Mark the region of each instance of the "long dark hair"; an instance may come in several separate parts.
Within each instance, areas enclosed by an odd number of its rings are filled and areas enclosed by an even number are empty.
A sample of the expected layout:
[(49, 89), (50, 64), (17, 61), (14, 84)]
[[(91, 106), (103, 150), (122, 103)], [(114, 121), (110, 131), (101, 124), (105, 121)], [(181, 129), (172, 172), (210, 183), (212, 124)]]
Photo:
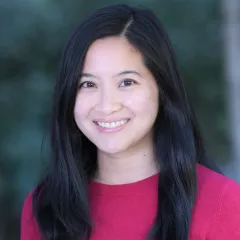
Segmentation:
[(110, 36), (123, 36), (137, 49), (142, 53), (146, 67), (151, 71), (156, 80), (159, 91), (159, 112), (154, 126), (154, 142), (157, 158), (161, 167), (158, 190), (158, 208), (154, 226), (149, 234), (149, 239), (174, 240), (187, 240), (189, 232), (192, 210), (196, 197), (197, 188), (196, 175), (196, 163), (208, 166), (207, 159), (197, 123), (178, 71), (173, 51), (166, 32), (154, 14), (149, 10), (132, 7), (125, 5), (115, 5), (102, 8), (93, 13), (88, 19), (81, 23), (71, 37), (66, 47), (61, 60), (59, 73), (56, 84), (53, 102), (51, 125), (51, 147), (52, 157), (48, 172), (45, 178), (36, 188), (33, 197), (33, 204), (34, 214), (43, 237), (48, 240), (73, 239), (80, 239), (84, 236), (88, 239), (91, 233), (91, 220), (89, 211), (88, 182), (92, 175), (96, 171), (97, 163), (96, 147), (86, 138), (76, 125), (73, 114), (78, 82), (81, 72), (85, 55), (89, 47), (95, 40)]

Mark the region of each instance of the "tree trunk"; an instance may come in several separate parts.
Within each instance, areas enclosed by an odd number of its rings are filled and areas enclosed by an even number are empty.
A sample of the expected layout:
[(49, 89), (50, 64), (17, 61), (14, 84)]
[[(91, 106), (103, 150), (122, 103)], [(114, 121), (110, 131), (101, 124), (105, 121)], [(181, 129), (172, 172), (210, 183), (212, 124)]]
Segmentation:
[(229, 128), (232, 157), (232, 171), (229, 175), (239, 182), (240, 182), (240, 0), (222, 0), (222, 6), (224, 21), (223, 25), (224, 41), (225, 65), (225, 69), (227, 84), (227, 96), (229, 112)]

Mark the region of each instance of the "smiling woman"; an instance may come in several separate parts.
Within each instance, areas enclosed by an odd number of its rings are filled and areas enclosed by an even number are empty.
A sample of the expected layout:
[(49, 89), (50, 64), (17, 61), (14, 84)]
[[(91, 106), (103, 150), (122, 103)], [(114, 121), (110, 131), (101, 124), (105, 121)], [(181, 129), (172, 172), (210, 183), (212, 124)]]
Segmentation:
[(53, 100), (51, 138), (52, 160), (46, 176), (28, 196), (24, 204), (22, 213), (21, 240), (53, 240), (82, 239), (97, 240), (145, 240), (149, 239), (170, 240), (213, 240), (240, 239), (240, 188), (238, 184), (216, 172), (207, 159), (195, 117), (176, 66), (175, 58), (165, 30), (151, 11), (123, 5), (115, 5), (100, 9), (94, 13), (80, 25), (71, 37), (63, 54)]
[[(151, 130), (157, 116), (158, 110), (158, 90), (156, 82), (152, 74), (144, 64), (141, 53), (131, 45), (125, 37), (120, 36), (118, 37), (107, 37), (97, 40), (89, 47), (85, 59), (80, 80), (80, 87), (77, 93), (74, 110), (74, 116), (76, 124), (81, 131), (98, 149), (98, 159), (104, 159), (99, 161), (99, 168), (102, 169), (101, 164), (106, 161), (106, 154), (115, 154), (119, 155), (119, 160), (115, 160), (114, 164), (118, 164), (115, 169), (119, 172), (120, 169), (125, 167), (122, 163), (120, 155), (127, 153), (124, 157), (131, 156), (130, 164), (139, 164), (142, 160), (146, 167), (149, 163), (145, 159), (141, 160), (142, 153), (146, 152), (150, 152), (149, 148), (152, 144), (152, 134)], [(137, 159), (127, 152), (134, 151), (139, 153)], [(105, 163), (107, 166), (113, 161), (109, 158), (109, 164)], [(148, 159), (154, 161), (153, 156)], [(106, 174), (104, 169), (104, 173), (100, 173), (102, 176)], [(135, 177), (131, 171), (131, 178)], [(140, 177), (135, 176), (137, 181)], [(132, 134), (128, 134), (131, 130)]]

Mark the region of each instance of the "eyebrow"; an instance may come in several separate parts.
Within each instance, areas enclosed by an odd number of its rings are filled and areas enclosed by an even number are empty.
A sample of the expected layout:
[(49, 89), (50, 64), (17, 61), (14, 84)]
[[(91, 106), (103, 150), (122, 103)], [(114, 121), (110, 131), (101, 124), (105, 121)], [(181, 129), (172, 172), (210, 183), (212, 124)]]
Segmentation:
[(80, 74), (80, 78), (83, 77), (87, 77), (98, 78), (98, 77), (92, 74), (86, 73), (82, 73)]
[[(123, 71), (113, 76), (120, 76), (130, 74), (134, 74), (140, 77), (142, 77), (141, 74), (135, 71), (131, 70), (125, 70), (127, 71)], [(92, 74), (88, 73), (81, 73), (80, 78), (83, 77), (98, 78), (100, 78)]]
[(127, 70), (122, 72), (121, 72), (115, 75), (116, 76), (120, 76), (130, 74), (134, 74), (140, 76), (138, 77), (142, 77), (141, 74), (135, 71), (131, 70)]

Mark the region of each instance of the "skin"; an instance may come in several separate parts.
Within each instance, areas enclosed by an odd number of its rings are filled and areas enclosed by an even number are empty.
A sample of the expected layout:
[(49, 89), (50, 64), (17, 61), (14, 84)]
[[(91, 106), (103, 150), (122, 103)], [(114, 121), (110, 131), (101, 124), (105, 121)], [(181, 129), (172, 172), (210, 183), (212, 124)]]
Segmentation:
[[(152, 128), (158, 113), (158, 89), (154, 77), (144, 64), (141, 53), (136, 49), (123, 37), (109, 37), (102, 39), (96, 40), (89, 48), (85, 58), (74, 110), (74, 117), (78, 127), (87, 138), (96, 145), (98, 152), (98, 170), (95, 176), (95, 180), (107, 184), (119, 184), (135, 182), (148, 177), (158, 172), (158, 168), (154, 156), (152, 136)], [(101, 132), (93, 121), (99, 120), (104, 121), (120, 120), (123, 119), (130, 119), (130, 121), (121, 127), (120, 131), (106, 132)]]

